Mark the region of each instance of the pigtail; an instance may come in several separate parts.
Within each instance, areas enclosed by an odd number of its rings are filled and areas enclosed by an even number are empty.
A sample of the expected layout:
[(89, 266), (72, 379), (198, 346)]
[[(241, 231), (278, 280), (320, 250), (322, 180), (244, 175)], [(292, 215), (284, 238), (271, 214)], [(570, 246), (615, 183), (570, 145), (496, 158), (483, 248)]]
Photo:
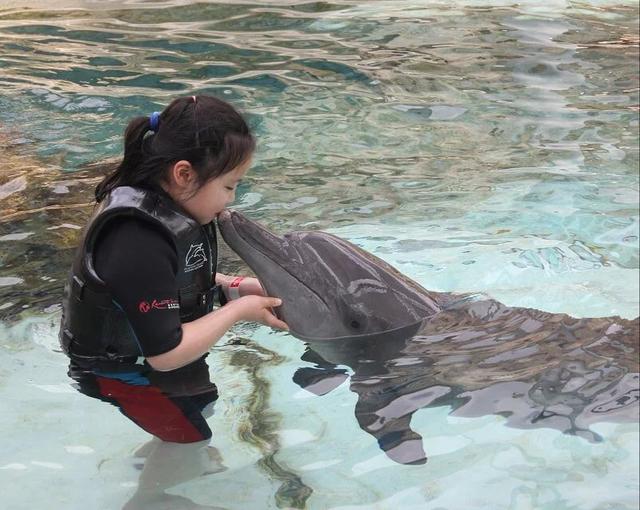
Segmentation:
[(99, 202), (113, 189), (118, 186), (126, 185), (133, 186), (145, 181), (147, 177), (142, 164), (145, 159), (145, 136), (151, 128), (150, 117), (139, 116), (131, 120), (127, 126), (124, 135), (124, 155), (122, 160), (115, 170), (104, 178), (97, 186), (95, 192), (96, 201)]
[(196, 171), (200, 185), (234, 169), (249, 158), (255, 149), (255, 141), (243, 117), (229, 103), (207, 95), (175, 98), (161, 113), (153, 112), (150, 117), (136, 117), (128, 123), (124, 136), (124, 155), (119, 165), (98, 184), (95, 191), (96, 201), (101, 202), (108, 193), (118, 186), (128, 186), (156, 190), (160, 189), (170, 166), (180, 160), (188, 160)]

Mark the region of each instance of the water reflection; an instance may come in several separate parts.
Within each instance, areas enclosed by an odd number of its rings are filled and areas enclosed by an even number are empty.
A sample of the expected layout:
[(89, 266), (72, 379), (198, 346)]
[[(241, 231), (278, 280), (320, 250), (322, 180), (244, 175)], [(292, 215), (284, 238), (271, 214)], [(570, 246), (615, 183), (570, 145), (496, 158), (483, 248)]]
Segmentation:
[(198, 477), (226, 470), (218, 450), (208, 443), (213, 434), (206, 421), (212, 414), (218, 394), (215, 384), (210, 381), (208, 366), (204, 357), (189, 365), (170, 372), (153, 371), (147, 364), (101, 363), (83, 367), (72, 360), (69, 366), (69, 375), (75, 382), (76, 389), (85, 395), (113, 405), (127, 418), (154, 437), (135, 452), (135, 457), (145, 460), (136, 491), (123, 508), (127, 510), (164, 508), (179, 509), (216, 509), (220, 507), (200, 505), (184, 497), (166, 493), (167, 489)]
[(225, 510), (218, 506), (199, 504), (183, 496), (166, 493), (167, 489), (201, 476), (217, 473), (225, 469), (221, 462), (217, 449), (209, 445), (207, 441), (192, 443), (177, 443), (165, 442), (157, 439), (153, 439), (138, 450), (135, 455), (139, 458), (144, 459), (144, 466), (142, 470), (136, 491), (127, 503), (123, 506), (123, 510), (155, 510), (159, 509), (174, 510)]
[(638, 357), (639, 319), (601, 318), (576, 319), (563, 314), (553, 314), (532, 309), (508, 307), (492, 299), (468, 298), (455, 303), (425, 322), (418, 334), (409, 338), (376, 338), (310, 342), (302, 359), (316, 365), (299, 369), (293, 377), (297, 384), (318, 395), (324, 395), (350, 377), (350, 389), (358, 395), (355, 416), (361, 429), (372, 435), (389, 458), (404, 464), (421, 464), (427, 461), (430, 441), (411, 429), (410, 422), (414, 412), (426, 406), (450, 406), (454, 416), (474, 417), (492, 414), (505, 416), (507, 425), (522, 428), (549, 427), (593, 441), (600, 441), (600, 436), (588, 428), (591, 424), (602, 421), (637, 422), (640, 389)]

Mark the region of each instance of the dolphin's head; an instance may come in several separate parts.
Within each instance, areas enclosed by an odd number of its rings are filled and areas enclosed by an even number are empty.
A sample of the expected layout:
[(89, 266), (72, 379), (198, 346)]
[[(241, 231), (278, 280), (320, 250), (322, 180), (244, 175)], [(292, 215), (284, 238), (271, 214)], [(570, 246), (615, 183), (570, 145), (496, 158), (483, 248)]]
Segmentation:
[(428, 291), (404, 276), (385, 262), (338, 237), (322, 232), (294, 232), (278, 237), (236, 211), (225, 210), (218, 217), (219, 228), (225, 241), (247, 264), (256, 274), (267, 294), (281, 298), (284, 303), (274, 312), (287, 323), (293, 335), (305, 340), (318, 340), (359, 337), (369, 335), (388, 334), (418, 327), (422, 320), (438, 311), (439, 307)]

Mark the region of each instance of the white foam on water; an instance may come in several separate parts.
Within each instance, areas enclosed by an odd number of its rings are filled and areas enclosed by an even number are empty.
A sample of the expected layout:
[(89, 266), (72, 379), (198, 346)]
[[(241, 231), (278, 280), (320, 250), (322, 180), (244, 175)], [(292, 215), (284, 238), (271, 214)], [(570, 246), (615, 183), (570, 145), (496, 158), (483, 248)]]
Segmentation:
[(65, 445), (65, 450), (70, 453), (82, 455), (87, 455), (95, 453), (94, 449), (88, 446), (82, 445)]
[(5, 470), (25, 470), (29, 468), (25, 465), (20, 463), (12, 463), (1, 466), (0, 465), (0, 469)]
[(53, 462), (41, 461), (31, 461), (31, 464), (35, 466), (41, 467), (58, 470), (58, 469), (62, 469), (65, 467), (61, 464)]

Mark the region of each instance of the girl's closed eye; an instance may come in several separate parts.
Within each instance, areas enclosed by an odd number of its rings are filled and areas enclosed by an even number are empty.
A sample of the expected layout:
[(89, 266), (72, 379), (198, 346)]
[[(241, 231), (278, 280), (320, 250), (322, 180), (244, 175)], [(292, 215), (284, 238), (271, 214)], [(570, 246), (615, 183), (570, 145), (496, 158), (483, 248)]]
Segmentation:
[(225, 186), (226, 189), (230, 191), (234, 191), (235, 189), (235, 187), (233, 186)]

